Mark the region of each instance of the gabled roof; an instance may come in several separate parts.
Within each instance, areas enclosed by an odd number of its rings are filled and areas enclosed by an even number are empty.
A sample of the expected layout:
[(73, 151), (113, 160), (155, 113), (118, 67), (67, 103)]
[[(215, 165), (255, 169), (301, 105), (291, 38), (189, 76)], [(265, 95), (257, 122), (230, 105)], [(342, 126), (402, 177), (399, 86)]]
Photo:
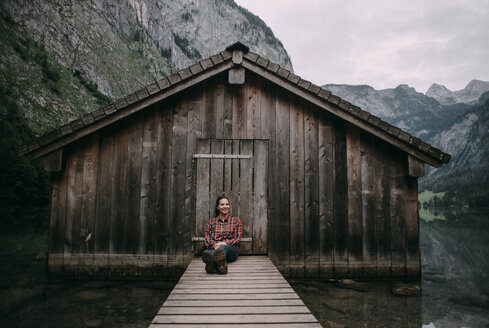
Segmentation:
[(313, 103), (325, 110), (371, 133), (428, 164), (437, 167), (449, 162), (451, 156), (394, 126), (308, 81), (303, 79), (289, 71), (249, 50), (247, 46), (237, 42), (219, 53), (166, 77), (108, 105), (87, 114), (63, 126), (33, 140), (30, 144), (19, 147), (18, 153), (32, 159), (46, 155), (64, 146), (98, 130), (120, 119), (136, 112), (213, 76), (234, 67), (243, 67)]

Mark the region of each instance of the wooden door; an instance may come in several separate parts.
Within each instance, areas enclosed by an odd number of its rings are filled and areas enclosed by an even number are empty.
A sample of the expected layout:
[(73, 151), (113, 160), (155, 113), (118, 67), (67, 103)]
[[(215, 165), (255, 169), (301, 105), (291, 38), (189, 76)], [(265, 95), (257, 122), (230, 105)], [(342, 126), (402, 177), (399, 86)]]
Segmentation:
[(229, 198), (231, 207), (231, 215), (239, 217), (243, 225), (243, 236), (240, 246), (240, 254), (267, 254), (267, 229), (268, 207), (267, 191), (268, 171), (268, 142), (264, 140), (233, 140), (211, 139), (199, 139), (197, 143), (197, 152), (194, 156), (196, 185), (196, 223), (193, 237), (196, 253), (202, 252), (205, 227), (209, 219), (214, 216), (215, 202), (218, 196), (225, 195)]

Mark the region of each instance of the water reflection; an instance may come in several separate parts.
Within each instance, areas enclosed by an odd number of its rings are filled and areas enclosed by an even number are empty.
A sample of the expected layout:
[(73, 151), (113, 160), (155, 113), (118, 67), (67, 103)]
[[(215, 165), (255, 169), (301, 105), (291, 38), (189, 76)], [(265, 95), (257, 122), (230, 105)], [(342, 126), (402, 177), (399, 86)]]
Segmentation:
[(363, 290), (346, 289), (338, 283), (311, 281), (291, 281), (291, 284), (324, 327), (428, 327), (432, 328), (489, 327), (489, 214), (487, 209), (476, 210), (446, 208), (426, 209), (420, 212), (420, 244), (422, 256), (422, 296), (397, 296), (391, 291), (396, 288), (395, 283), (368, 282), (363, 284)]
[[(460, 209), (456, 211), (437, 209), (437, 215), (443, 215), (444, 221), (431, 216), (425, 221), (421, 212), (420, 232), (422, 259), (422, 295), (412, 296), (395, 295), (392, 290), (398, 287), (411, 287), (416, 286), (382, 282), (357, 283), (348, 285), (322, 281), (289, 281), (324, 327), (338, 328), (343, 327), (420, 327), (440, 328), (463, 327), (489, 327), (489, 215), (487, 210), (471, 211)], [(172, 290), (174, 282), (112, 282), (94, 281), (90, 282), (48, 281), (45, 274), (46, 230), (29, 233), (0, 236), (0, 290), (2, 327), (147, 327), (163, 302)]]
[(111, 284), (99, 282), (74, 283), (66, 282), (51, 282), (28, 288), (18, 288), (12, 296), (16, 298), (6, 309), (2, 310), (2, 327), (138, 327), (147, 327), (163, 301), (174, 287), (167, 284), (155, 283), (133, 283)]
[(372, 282), (360, 283), (358, 288), (353, 289), (344, 287), (340, 284), (332, 282), (316, 281), (298, 281), (292, 280), (290, 283), (311, 311), (324, 327), (338, 328), (345, 327), (421, 327), (422, 319), (422, 307), (421, 296), (402, 296), (393, 294), (391, 290), (397, 287), (396, 283), (378, 282)]
[(421, 232), (423, 304), (423, 321), (427, 327), (489, 327), (489, 215), (487, 209), (470, 210), (466, 209), (437, 209), (437, 213), (444, 216), (446, 220), (434, 220), (430, 221), (422, 220), (420, 226)]
[(40, 232), (0, 236), (0, 298), (2, 302), (0, 309), (1, 327), (148, 327), (152, 319), (175, 285), (173, 282), (150, 281), (146, 282), (70, 281), (50, 281), (46, 279), (46, 260), (45, 256), (46, 232)]

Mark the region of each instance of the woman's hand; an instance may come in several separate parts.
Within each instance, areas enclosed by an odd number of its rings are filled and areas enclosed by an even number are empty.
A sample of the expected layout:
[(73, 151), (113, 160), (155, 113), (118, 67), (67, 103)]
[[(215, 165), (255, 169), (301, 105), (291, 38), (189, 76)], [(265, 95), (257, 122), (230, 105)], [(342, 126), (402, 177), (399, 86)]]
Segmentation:
[(222, 245), (228, 245), (226, 243), (221, 241), (222, 242), (219, 242), (214, 245), (214, 249), (216, 249), (220, 247)]

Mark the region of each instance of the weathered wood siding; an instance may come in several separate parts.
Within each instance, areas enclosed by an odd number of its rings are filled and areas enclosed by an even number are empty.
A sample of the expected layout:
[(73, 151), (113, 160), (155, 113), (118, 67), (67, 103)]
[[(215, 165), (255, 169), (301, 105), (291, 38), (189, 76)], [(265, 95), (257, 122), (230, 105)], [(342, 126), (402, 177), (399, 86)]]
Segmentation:
[[(118, 122), (71, 145), (64, 150), (65, 170), (53, 175), (49, 252), (49, 270), (54, 273), (128, 278), (151, 277), (177, 278), (183, 271), (193, 256), (192, 232), (195, 231), (196, 203), (202, 202), (195, 190), (196, 164), (191, 156), (199, 151), (199, 139), (223, 140), (225, 152), (238, 139), (266, 140), (268, 158), (254, 159), (253, 166), (267, 160), (268, 174), (262, 175), (266, 181), (249, 179), (249, 183), (267, 186), (268, 208), (257, 208), (255, 201), (248, 205), (248, 211), (267, 212), (268, 226), (259, 228), (267, 234), (267, 246), (260, 245), (285, 276), (318, 278), (343, 277), (420, 277), (419, 241), (417, 207), (417, 178), (408, 175), (408, 155), (358, 128), (322, 110), (291, 93), (247, 71), (245, 85), (229, 85), (225, 72)], [(228, 170), (234, 161), (224, 161), (224, 170)]]

